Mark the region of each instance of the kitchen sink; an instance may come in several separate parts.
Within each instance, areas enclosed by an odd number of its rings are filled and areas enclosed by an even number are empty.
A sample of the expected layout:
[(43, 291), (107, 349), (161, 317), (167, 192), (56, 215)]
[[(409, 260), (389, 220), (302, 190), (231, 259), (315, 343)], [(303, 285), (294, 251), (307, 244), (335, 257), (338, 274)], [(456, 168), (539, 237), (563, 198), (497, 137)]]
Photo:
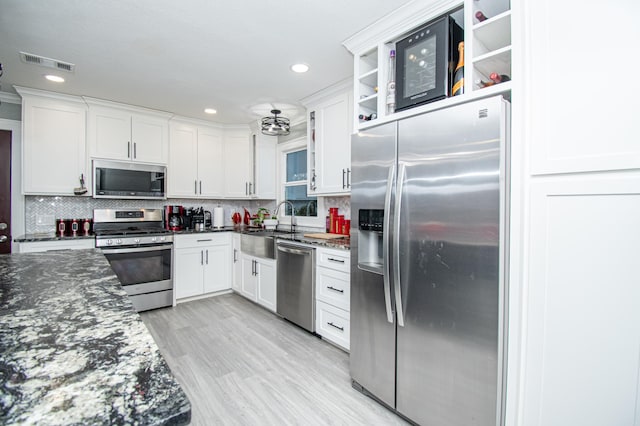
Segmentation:
[(249, 254), (258, 257), (271, 259), (275, 259), (276, 247), (276, 238), (280, 238), (288, 235), (292, 235), (292, 233), (288, 231), (274, 230), (249, 230), (251, 231), (241, 233), (241, 252)]

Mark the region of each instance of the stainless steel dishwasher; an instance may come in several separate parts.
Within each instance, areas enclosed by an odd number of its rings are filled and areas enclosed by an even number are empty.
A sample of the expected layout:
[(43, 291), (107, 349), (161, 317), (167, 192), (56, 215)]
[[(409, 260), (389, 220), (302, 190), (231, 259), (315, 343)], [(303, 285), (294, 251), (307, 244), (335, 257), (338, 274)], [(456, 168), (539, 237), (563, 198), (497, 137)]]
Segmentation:
[(288, 242), (277, 242), (277, 314), (311, 332), (315, 332), (315, 249), (310, 247)]

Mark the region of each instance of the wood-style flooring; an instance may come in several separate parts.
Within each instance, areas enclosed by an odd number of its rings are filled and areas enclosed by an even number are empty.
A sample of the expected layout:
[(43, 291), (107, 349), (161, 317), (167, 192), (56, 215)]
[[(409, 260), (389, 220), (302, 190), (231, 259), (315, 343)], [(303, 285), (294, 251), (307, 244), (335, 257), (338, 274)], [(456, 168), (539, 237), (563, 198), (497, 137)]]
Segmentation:
[(141, 313), (141, 317), (157, 343), (165, 359), (192, 402), (192, 425), (407, 425), (402, 419), (351, 387), (348, 354), (260, 307), (235, 294), (229, 294), (181, 304), (175, 307)]

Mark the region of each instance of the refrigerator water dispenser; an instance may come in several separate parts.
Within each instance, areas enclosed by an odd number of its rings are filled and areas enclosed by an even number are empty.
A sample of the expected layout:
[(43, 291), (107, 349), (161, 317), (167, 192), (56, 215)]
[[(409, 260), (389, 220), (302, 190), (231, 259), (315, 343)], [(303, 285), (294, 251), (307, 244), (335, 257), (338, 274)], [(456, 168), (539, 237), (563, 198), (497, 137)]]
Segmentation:
[(358, 248), (358, 267), (366, 271), (383, 274), (383, 226), (384, 210), (380, 209), (361, 209), (358, 213), (358, 239), (359, 243)]

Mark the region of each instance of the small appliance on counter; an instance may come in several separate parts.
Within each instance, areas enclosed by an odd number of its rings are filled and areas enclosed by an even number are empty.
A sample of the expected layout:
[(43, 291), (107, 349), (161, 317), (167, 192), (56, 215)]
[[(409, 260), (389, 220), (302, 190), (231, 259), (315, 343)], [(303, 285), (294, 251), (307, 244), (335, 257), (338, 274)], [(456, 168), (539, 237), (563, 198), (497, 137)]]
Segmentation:
[(206, 229), (211, 227), (211, 211), (205, 211), (203, 207), (193, 209), (192, 217), (192, 228), (198, 231), (203, 231)]
[(179, 231), (183, 229), (183, 225), (184, 207), (179, 205), (170, 205), (165, 207), (165, 228), (172, 231)]

